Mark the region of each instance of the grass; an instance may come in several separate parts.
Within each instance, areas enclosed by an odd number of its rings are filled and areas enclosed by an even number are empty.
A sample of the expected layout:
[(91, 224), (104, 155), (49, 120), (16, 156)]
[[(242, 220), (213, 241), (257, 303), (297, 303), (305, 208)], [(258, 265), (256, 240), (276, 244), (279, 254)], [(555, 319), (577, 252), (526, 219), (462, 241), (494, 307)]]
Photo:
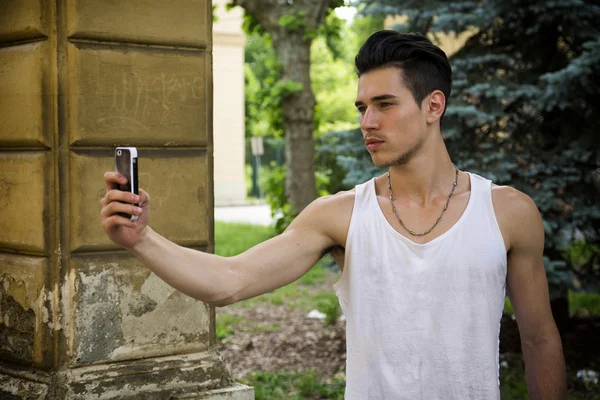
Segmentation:
[(226, 257), (235, 256), (264, 241), (274, 237), (276, 233), (272, 227), (239, 223), (228, 223), (215, 221), (215, 254)]
[(245, 376), (243, 383), (255, 387), (255, 400), (276, 400), (291, 399), (295, 400), (308, 399), (323, 399), (342, 400), (344, 396), (345, 381), (343, 379), (335, 378), (324, 380), (320, 378), (312, 371), (302, 373), (288, 372), (276, 372), (272, 373), (262, 372), (254, 372)]
[(217, 317), (216, 324), (216, 336), (217, 340), (221, 340), (230, 335), (234, 332), (234, 329), (237, 329), (244, 318), (240, 316), (237, 316), (229, 314), (221, 314)]
[(271, 324), (263, 325), (257, 325), (250, 327), (245, 330), (248, 332), (253, 332), (257, 333), (264, 332), (274, 332), (280, 329), (279, 324), (275, 323)]

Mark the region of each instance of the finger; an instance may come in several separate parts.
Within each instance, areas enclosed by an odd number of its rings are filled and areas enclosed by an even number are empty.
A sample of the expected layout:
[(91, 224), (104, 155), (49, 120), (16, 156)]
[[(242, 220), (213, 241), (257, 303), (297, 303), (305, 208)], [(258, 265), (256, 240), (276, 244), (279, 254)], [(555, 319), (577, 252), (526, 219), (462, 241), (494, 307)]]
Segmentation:
[(131, 219), (118, 215), (114, 215), (110, 217), (103, 220), (102, 226), (105, 231), (108, 231), (116, 227), (123, 226), (131, 228), (135, 228), (135, 222), (130, 220)]
[(128, 183), (127, 182), (127, 178), (121, 174), (117, 172), (112, 171), (106, 172), (105, 171), (104, 178), (106, 190), (107, 192), (111, 190), (119, 188), (119, 185)]
[(127, 203), (134, 204), (138, 203), (140, 200), (140, 196), (129, 192), (123, 191), (117, 189), (113, 189), (106, 193), (105, 197), (106, 199), (106, 204), (114, 201)]
[(141, 189), (139, 189), (139, 205), (142, 206), (148, 205), (150, 201), (150, 197), (149, 194), (145, 191)]
[(110, 203), (101, 210), (101, 215), (103, 219), (107, 219), (112, 217), (113, 215), (117, 215), (120, 213), (135, 215), (141, 215), (143, 211), (141, 208), (133, 205), (114, 201)]

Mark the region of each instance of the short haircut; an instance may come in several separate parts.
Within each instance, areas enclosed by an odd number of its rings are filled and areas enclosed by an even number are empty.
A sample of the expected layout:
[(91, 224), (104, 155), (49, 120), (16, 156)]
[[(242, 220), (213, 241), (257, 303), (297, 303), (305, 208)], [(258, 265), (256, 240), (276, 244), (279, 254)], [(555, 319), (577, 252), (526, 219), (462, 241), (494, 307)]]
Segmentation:
[(448, 59), (445, 53), (428, 39), (420, 34), (410, 33), (402, 33), (391, 30), (382, 30), (371, 35), (360, 49), (355, 59), (355, 64), (359, 78), (363, 74), (373, 70), (394, 67), (401, 69), (403, 73), (404, 83), (411, 92), (419, 108), (425, 97), (435, 90), (443, 91), (447, 103), (451, 92), (452, 72)]

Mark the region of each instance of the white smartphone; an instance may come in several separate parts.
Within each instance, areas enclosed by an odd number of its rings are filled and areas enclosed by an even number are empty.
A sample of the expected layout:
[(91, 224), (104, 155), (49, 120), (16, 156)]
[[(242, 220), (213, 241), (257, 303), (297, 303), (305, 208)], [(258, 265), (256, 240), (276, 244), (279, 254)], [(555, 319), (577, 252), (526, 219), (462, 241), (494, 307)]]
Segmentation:
[[(138, 153), (136, 147), (117, 147), (115, 150), (115, 161), (116, 171), (123, 175), (127, 178), (127, 183), (123, 185), (120, 185), (120, 190), (129, 192), (138, 195)], [(134, 221), (138, 219), (137, 215), (124, 214), (120, 214)], [(133, 204), (137, 206), (139, 204)]]

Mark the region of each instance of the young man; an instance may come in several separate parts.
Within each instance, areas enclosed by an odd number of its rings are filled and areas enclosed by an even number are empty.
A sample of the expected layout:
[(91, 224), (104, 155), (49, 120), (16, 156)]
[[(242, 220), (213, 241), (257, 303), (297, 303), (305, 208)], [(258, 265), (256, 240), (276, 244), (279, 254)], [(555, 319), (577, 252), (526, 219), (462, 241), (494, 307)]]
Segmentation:
[[(356, 103), (365, 144), (375, 164), (389, 171), (349, 191), (315, 200), (295, 220), (284, 233), (234, 257), (226, 258), (183, 248), (165, 239), (147, 226), (150, 200), (148, 194), (141, 190), (139, 199), (115, 189), (125, 179), (113, 171), (105, 174), (107, 192), (102, 202), (103, 227), (112, 241), (130, 250), (151, 270), (173, 287), (195, 298), (220, 307), (268, 292), (301, 278), (326, 252), (332, 251), (343, 273), (335, 288), (347, 320), (347, 377), (346, 400), (418, 399), (499, 399), (499, 330), (506, 288), (514, 308), (522, 339), (528, 390), (533, 399), (566, 399), (565, 371), (561, 343), (550, 309), (547, 283), (542, 261), (544, 234), (542, 220), (532, 199), (510, 187), (500, 187), (479, 176), (458, 170), (451, 160), (441, 136), (440, 123), (451, 90), (451, 70), (445, 53), (422, 36), (381, 30), (370, 37), (355, 58), (359, 79)], [(139, 215), (137, 223), (119, 216), (120, 212)], [(140, 208), (126, 204), (140, 202)]]

